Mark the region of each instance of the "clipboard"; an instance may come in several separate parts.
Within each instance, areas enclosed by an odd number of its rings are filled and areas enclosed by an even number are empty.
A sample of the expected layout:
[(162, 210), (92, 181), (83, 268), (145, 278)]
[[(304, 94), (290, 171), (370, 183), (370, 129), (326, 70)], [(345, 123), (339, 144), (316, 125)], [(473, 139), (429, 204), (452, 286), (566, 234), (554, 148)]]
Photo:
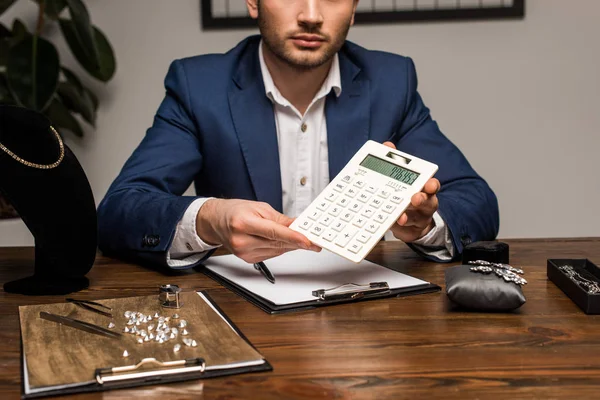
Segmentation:
[[(365, 260), (356, 264), (325, 250), (318, 253), (302, 250), (296, 250), (265, 261), (276, 278), (275, 285), (269, 282), (253, 266), (232, 255), (214, 256), (204, 262), (203, 273), (269, 314), (277, 314), (293, 312), (346, 303), (437, 292), (441, 290), (438, 285), (423, 281)], [(273, 301), (272, 293), (278, 291), (285, 292), (298, 285), (306, 295), (290, 296), (290, 301)], [(369, 279), (387, 276), (387, 280)], [(347, 277), (356, 278), (348, 281)], [(283, 281), (283, 286), (278, 287)]]
[[(253, 372), (270, 371), (273, 367), (260, 354), (237, 327), (205, 292), (186, 292), (184, 300), (189, 308), (193, 302), (200, 302), (209, 308), (204, 307), (202, 315), (210, 316), (209, 320), (197, 321), (196, 325), (207, 323), (218, 332), (225, 332), (228, 338), (222, 341), (232, 345), (217, 349), (217, 354), (211, 354), (210, 345), (182, 350), (179, 356), (171, 352), (173, 345), (168, 345), (168, 351), (152, 356), (153, 351), (146, 357), (130, 357), (126, 358), (105, 356), (96, 368), (86, 368), (85, 379), (64, 379), (58, 384), (48, 384), (47, 378), (35, 377), (36, 371), (44, 370), (46, 365), (54, 365), (52, 372), (59, 376), (63, 365), (50, 357), (41, 361), (34, 359), (42, 346), (37, 345), (41, 337), (38, 333), (41, 324), (45, 324), (44, 329), (59, 330), (64, 340), (79, 337), (90, 346), (105, 347), (115, 347), (120, 351), (127, 342), (102, 337), (33, 317), (43, 310), (73, 316), (93, 322), (107, 323), (108, 318), (77, 309), (73, 304), (62, 303), (19, 307), (22, 333), (23, 375), (23, 398), (28, 399), (67, 394), (84, 393), (134, 387), (153, 384), (161, 384)], [(146, 304), (154, 299), (157, 303), (147, 308), (160, 307), (157, 296), (144, 296), (146, 297), (105, 300), (101, 301), (122, 313), (126, 309), (136, 309), (134, 304)], [(48, 348), (47, 352), (58, 351), (64, 352), (71, 351), (65, 358), (77, 363), (78, 352), (71, 349), (56, 349)], [(199, 342), (209, 337), (199, 332), (191, 320), (187, 326)], [(133, 345), (128, 347), (132, 353), (137, 350), (140, 354), (144, 354), (143, 345)], [(239, 354), (223, 357), (232, 347), (241, 348)], [(209, 358), (224, 360), (221, 364), (208, 362)], [(185, 308), (176, 311), (183, 316)], [(165, 345), (155, 344), (155, 350)], [(70, 340), (68, 344), (72, 347), (76, 345)], [(57, 341), (47, 340), (55, 345)]]

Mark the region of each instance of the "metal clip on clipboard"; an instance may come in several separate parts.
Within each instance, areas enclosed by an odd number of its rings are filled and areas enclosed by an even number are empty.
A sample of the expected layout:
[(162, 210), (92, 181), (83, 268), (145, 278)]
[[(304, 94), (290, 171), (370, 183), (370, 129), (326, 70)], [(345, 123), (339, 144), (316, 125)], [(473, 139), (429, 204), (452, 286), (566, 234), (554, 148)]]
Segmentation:
[[(96, 381), (101, 385), (118, 382), (137, 380), (150, 380), (171, 375), (180, 374), (193, 373), (191, 372), (204, 373), (206, 366), (205, 361), (201, 358), (197, 358), (164, 362), (159, 361), (154, 358), (145, 358), (137, 364), (127, 366), (99, 369), (96, 370), (95, 375)], [(162, 369), (157, 369), (128, 373), (126, 372), (139, 371), (140, 367), (149, 365), (158, 367)]]
[(387, 282), (374, 282), (367, 284), (360, 284), (350, 283), (327, 289), (321, 289), (313, 291), (312, 295), (318, 298), (319, 301), (329, 301), (345, 299), (353, 300), (371, 296), (377, 294), (382, 294), (390, 292), (389, 286)]

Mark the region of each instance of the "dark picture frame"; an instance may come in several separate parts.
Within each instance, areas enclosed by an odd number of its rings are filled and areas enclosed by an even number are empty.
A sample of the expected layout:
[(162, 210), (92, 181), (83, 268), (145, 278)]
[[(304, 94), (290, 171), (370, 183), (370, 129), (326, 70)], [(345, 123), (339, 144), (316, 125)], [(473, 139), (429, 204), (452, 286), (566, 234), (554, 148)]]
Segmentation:
[[(512, 5), (491, 7), (485, 6), (473, 7), (439, 8), (392, 11), (357, 11), (355, 18), (355, 24), (402, 23), (433, 21), (458, 21), (481, 20), (512, 19), (523, 19), (525, 15), (525, 0), (512, 0)], [(256, 22), (249, 17), (243, 17), (235, 16), (229, 17), (213, 16), (212, 1), (227, 1), (225, 0), (200, 0), (202, 30), (217, 30), (256, 27)], [(418, 0), (414, 0), (416, 5)], [(456, 2), (460, 5), (460, 0)]]

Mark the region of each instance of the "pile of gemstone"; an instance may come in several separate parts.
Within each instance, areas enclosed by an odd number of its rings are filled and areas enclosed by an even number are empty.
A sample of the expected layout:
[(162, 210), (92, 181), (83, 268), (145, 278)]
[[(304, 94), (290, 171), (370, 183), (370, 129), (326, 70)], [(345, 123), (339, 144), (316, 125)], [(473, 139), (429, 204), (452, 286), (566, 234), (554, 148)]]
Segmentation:
[[(135, 335), (137, 344), (143, 344), (147, 342), (156, 342), (161, 344), (169, 342), (176, 341), (181, 335), (181, 340), (183, 344), (189, 347), (197, 347), (197, 341), (188, 337), (187, 322), (179, 317), (178, 313), (168, 317), (160, 316), (157, 312), (153, 315), (147, 315), (140, 312), (132, 311), (127, 311), (123, 314), (127, 321), (123, 330), (124, 333)], [(181, 348), (181, 344), (175, 343), (173, 351), (178, 352)], [(112, 322), (108, 327), (112, 328), (115, 326)]]

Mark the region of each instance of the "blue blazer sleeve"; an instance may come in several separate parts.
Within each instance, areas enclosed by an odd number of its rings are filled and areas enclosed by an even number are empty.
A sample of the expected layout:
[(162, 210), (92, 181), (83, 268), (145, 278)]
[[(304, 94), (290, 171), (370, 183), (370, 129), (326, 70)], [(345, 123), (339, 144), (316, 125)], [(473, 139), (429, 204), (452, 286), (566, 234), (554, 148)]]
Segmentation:
[(190, 204), (196, 198), (182, 196), (200, 170), (202, 163), (202, 156), (196, 134), (196, 126), (191, 113), (190, 100), (185, 73), (179, 61), (174, 61), (165, 79), (166, 95), (157, 112), (153, 124), (138, 147), (126, 163), (98, 208), (99, 230), (99, 247), (104, 253), (133, 261), (160, 266), (167, 266), (166, 255), (172, 242), (177, 224)]
[[(441, 182), (441, 189), (438, 194), (439, 204), (439, 213), (449, 228), (454, 244), (455, 256), (460, 256), (464, 246), (472, 242), (484, 240), (493, 240), (499, 231), (499, 212), (496, 196), (488, 185), (473, 169), (459, 149), (441, 133), (435, 121), (431, 118), (429, 110), (424, 104), (417, 90), (417, 79), (414, 64), (408, 57), (407, 68), (407, 94), (404, 117), (393, 140), (399, 149), (436, 163), (440, 167), (435, 177)], [(417, 252), (434, 261), (441, 261), (422, 253), (416, 247), (410, 246)]]

